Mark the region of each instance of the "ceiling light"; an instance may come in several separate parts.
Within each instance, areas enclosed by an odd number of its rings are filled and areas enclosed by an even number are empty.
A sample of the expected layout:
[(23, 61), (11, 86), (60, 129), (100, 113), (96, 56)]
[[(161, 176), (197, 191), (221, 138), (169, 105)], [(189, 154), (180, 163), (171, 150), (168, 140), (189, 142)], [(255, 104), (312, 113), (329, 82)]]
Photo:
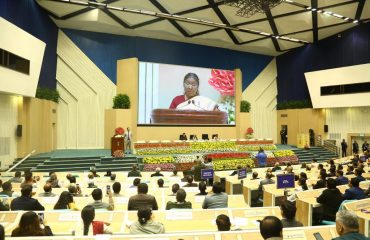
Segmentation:
[(277, 6), (283, 2), (283, 0), (232, 0), (224, 0), (224, 3), (227, 5), (238, 8), (237, 12), (236, 13), (237, 16), (246, 17), (250, 17), (256, 14), (257, 13), (263, 13), (263, 14), (268, 10), (273, 8)]
[(108, 4), (107, 8), (112, 10), (116, 10), (123, 11), (123, 7), (109, 6)]
[(351, 18), (345, 17), (344, 20), (347, 21)]
[(283, 0), (286, 2), (293, 3), (293, 1), (291, 0)]
[(323, 10), (319, 10), (316, 12), (321, 13), (323, 12)]
[(88, 2), (81, 1), (77, 0), (70, 0), (71, 3), (81, 4), (84, 5), (88, 5)]
[(333, 14), (332, 15), (339, 18), (340, 18), (344, 17), (343, 16), (335, 13)]
[(327, 15), (331, 15), (333, 13), (324, 11), (324, 14)]
[(316, 11), (317, 9), (316, 8), (312, 8), (312, 11)]
[(358, 20), (354, 20), (353, 23), (358, 23), (359, 21)]
[(308, 7), (305, 9), (310, 10), (311, 10), (311, 7)]

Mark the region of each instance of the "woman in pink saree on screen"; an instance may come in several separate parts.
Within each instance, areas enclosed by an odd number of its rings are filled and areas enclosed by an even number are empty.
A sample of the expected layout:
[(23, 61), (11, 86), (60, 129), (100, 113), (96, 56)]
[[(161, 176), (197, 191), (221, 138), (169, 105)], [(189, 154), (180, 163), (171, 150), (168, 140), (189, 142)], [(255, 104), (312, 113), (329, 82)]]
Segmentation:
[(189, 73), (185, 75), (183, 83), (184, 90), (184, 94), (177, 96), (173, 99), (171, 104), (169, 108), (171, 109), (186, 110), (210, 111), (218, 110), (218, 106), (216, 102), (206, 97), (199, 95), (199, 80), (198, 76), (194, 73)]

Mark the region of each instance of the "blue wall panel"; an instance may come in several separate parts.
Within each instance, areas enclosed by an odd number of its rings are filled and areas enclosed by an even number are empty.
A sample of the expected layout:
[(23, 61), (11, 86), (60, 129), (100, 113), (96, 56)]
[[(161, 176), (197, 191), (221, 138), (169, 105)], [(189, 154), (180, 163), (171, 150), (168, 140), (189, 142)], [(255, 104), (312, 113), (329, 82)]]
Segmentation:
[(243, 91), (266, 66), (272, 60), (271, 56), (260, 55), (256, 54), (235, 51), (219, 48), (169, 41), (152, 39), (139, 37), (133, 37), (100, 33), (63, 29), (63, 30), (72, 40), (113, 82), (116, 82), (116, 61), (120, 59), (135, 57), (142, 61), (182, 65), (212, 68), (231, 69), (240, 68), (243, 73)]
[(57, 40), (58, 28), (52, 21), (44, 10), (40, 8), (34, 0), (0, 0), (0, 16), (27, 32), (46, 43), (46, 47), (41, 69), (39, 82), (39, 86), (42, 86), (52, 88), (56, 88), (56, 59)]
[(306, 72), (349, 66), (368, 63), (370, 62), (370, 23), (367, 23), (341, 33), (341, 38), (336, 35), (320, 41), (316, 44), (311, 44), (304, 47), (293, 50), (277, 57), (277, 63), (278, 79), (277, 83), (278, 87), (278, 102), (296, 100), (310, 99), (309, 93), (304, 74)]

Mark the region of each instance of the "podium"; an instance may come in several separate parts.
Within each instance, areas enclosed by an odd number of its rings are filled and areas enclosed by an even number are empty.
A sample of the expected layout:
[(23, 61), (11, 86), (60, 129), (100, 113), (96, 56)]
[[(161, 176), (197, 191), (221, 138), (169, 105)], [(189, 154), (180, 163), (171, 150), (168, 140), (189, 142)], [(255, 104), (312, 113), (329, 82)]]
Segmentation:
[(228, 124), (228, 116), (226, 112), (220, 111), (203, 111), (189, 110), (167, 109), (153, 109), (151, 115), (151, 123), (156, 124)]
[(124, 138), (122, 137), (112, 137), (111, 140), (111, 156), (114, 156), (114, 152), (118, 150), (122, 150), (120, 151), (124, 152)]

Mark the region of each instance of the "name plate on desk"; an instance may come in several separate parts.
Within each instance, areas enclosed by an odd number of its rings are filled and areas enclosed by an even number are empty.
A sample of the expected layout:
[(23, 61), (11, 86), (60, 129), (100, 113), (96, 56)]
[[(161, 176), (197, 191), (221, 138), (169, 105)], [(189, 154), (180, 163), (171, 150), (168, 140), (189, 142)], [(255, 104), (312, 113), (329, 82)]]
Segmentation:
[(302, 230), (293, 230), (291, 231), (283, 231), (283, 239), (296, 240), (307, 240), (305, 232)]
[(246, 217), (261, 216), (266, 216), (270, 215), (270, 213), (268, 209), (262, 209), (258, 210), (250, 209), (249, 211), (249, 209), (244, 211)]
[(80, 212), (69, 212), (67, 213), (61, 213), (59, 216), (59, 221), (77, 221), (81, 219)]
[(185, 211), (178, 210), (174, 211), (166, 211), (166, 220), (191, 220), (193, 219), (192, 212), (190, 211)]

